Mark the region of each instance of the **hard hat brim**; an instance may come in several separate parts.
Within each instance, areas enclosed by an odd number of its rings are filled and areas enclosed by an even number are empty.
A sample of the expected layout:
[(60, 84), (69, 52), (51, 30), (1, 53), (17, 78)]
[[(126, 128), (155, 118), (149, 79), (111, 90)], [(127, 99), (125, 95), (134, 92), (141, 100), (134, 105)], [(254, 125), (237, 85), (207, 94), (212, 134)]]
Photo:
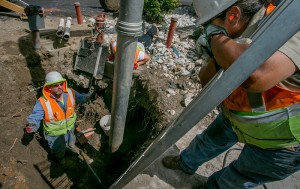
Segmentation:
[(199, 26), (208, 22), (219, 15), (221, 13), (227, 9), (235, 3), (238, 1), (236, 0), (232, 0), (234, 1), (230, 1), (225, 4), (221, 5), (223, 6), (219, 8), (219, 11), (216, 15), (215, 12), (213, 12), (210, 14), (209, 14), (202, 18), (196, 20), (195, 25), (198, 26)]
[(64, 82), (66, 82), (66, 79), (62, 79), (54, 82), (47, 82), (43, 85), (46, 86), (47, 86), (59, 83)]

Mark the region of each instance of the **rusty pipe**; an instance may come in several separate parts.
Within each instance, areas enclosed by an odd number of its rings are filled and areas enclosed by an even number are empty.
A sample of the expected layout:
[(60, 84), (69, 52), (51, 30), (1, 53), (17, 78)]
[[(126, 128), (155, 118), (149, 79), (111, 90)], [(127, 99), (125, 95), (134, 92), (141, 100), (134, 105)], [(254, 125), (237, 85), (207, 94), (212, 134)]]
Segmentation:
[(82, 16), (80, 7), (80, 3), (79, 2), (75, 2), (74, 4), (76, 13), (77, 21), (77, 22), (80, 26), (82, 23)]
[(105, 13), (104, 12), (100, 12), (98, 16), (96, 18), (96, 25), (97, 29), (104, 29), (105, 25)]
[(176, 27), (177, 23), (178, 18), (177, 20), (177, 18), (173, 18), (172, 16), (171, 21), (169, 28), (168, 35), (166, 43), (166, 47), (169, 48), (171, 47), (172, 42)]
[(103, 31), (105, 27), (105, 14), (104, 12), (100, 12), (98, 16), (96, 17), (96, 21), (95, 28), (98, 32), (98, 34), (96, 38), (96, 41), (100, 43), (103, 43), (104, 41), (104, 33)]

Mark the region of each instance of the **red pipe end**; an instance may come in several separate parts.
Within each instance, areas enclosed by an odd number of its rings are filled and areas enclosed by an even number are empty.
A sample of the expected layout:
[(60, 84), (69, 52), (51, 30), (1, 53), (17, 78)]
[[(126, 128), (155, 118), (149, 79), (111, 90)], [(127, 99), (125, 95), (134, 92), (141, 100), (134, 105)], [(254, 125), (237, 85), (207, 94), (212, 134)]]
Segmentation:
[(171, 47), (172, 42), (176, 27), (176, 26), (178, 19), (179, 18), (173, 18), (172, 16), (171, 21), (169, 28), (168, 35), (166, 43), (166, 47), (169, 48)]
[(77, 22), (78, 24), (82, 24), (82, 17), (80, 7), (80, 3), (79, 2), (75, 2), (74, 4), (77, 18)]

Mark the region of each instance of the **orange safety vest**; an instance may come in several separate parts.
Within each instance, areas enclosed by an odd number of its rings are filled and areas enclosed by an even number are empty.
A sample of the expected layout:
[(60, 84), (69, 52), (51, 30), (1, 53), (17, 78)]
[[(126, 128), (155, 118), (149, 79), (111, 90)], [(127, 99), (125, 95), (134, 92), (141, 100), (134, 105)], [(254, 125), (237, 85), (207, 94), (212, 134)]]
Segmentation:
[[(137, 48), (135, 53), (134, 62), (134, 67), (137, 68), (138, 66), (137, 61), (138, 63), (138, 56), (140, 52), (141, 51)], [(114, 55), (116, 55), (116, 51), (117, 47), (116, 45), (113, 47)]]
[[(300, 92), (290, 90), (282, 87), (278, 84), (276, 85), (270, 89), (262, 93), (261, 98), (266, 111), (274, 110), (279, 108), (283, 108), (289, 106), (299, 103), (300, 103)], [(241, 87), (239, 87), (222, 102), (222, 106), (230, 110), (232, 110), (242, 112), (253, 112), (253, 110), (248, 96), (249, 94), (246, 90)]]
[[(233, 129), (237, 136), (239, 141), (259, 147), (263, 149), (283, 149), (281, 148), (300, 146), (300, 90), (292, 90), (292, 88), (286, 88), (280, 83), (270, 89), (261, 93), (254, 93), (248, 92), (240, 86), (222, 102), (222, 109), (224, 114), (230, 121)], [(275, 7), (269, 4), (266, 11), (267, 16)], [(290, 79), (297, 76), (293, 75)]]
[(276, 7), (273, 3), (268, 3), (266, 6), (266, 10), (265, 15), (269, 15)]
[[(48, 87), (46, 85), (43, 90), (43, 94), (44, 96), (39, 98), (39, 100), (45, 112), (44, 121), (47, 122), (56, 121), (60, 121), (69, 118), (72, 114), (73, 116), (75, 105), (75, 96), (74, 92), (70, 89), (72, 92), (73, 97), (71, 98), (69, 94), (68, 97), (66, 106), (67, 108), (66, 113), (64, 112), (56, 101), (56, 100), (51, 97), (50, 96), (51, 93)], [(66, 83), (65, 81), (62, 87), (64, 92), (68, 92), (66, 86), (65, 87)], [(52, 110), (52, 114), (47, 106), (48, 101), (50, 105)]]

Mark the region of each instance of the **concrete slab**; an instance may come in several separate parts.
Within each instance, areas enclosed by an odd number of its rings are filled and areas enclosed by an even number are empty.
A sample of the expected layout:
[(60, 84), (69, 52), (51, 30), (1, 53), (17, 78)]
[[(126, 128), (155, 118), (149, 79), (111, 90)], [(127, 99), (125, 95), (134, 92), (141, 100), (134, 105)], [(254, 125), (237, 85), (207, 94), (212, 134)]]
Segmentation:
[[(179, 170), (171, 170), (164, 167), (161, 162), (162, 158), (168, 155), (176, 155), (179, 153), (179, 149), (175, 145), (170, 148), (163, 154), (152, 164), (128, 184), (124, 187), (125, 189), (138, 188), (153, 188), (157, 189), (162, 188), (166, 189), (181, 188), (181, 189), (196, 188), (201, 189), (206, 182), (207, 178), (197, 174), (191, 175), (186, 174)], [(145, 184), (139, 184), (143, 182)]]

